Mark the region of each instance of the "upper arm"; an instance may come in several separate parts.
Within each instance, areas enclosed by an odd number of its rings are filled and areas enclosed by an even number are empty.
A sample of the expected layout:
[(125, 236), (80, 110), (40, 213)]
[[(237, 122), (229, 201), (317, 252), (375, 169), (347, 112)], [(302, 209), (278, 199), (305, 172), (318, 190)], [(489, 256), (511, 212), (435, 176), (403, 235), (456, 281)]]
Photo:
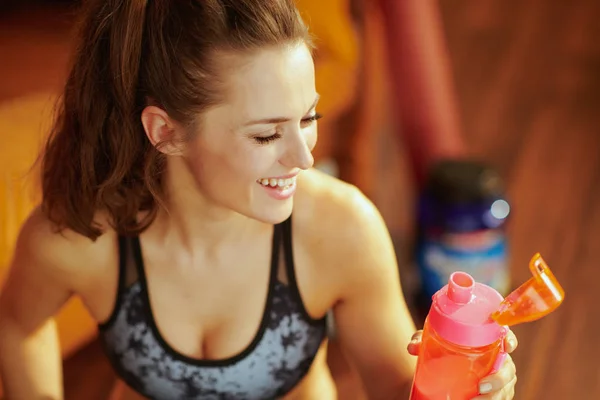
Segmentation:
[(73, 291), (71, 284), (72, 274), (68, 266), (64, 261), (65, 253), (69, 251), (68, 240), (59, 234), (53, 232), (49, 223), (40, 212), (36, 209), (22, 227), (17, 242), (9, 271), (8, 277), (0, 293), (0, 315), (5, 323), (9, 322), (15, 324), (26, 334), (32, 333), (42, 326), (48, 319), (54, 315), (69, 298)]
[(391, 239), (382, 217), (374, 205), (356, 189), (344, 206), (346, 232), (336, 239), (339, 264), (340, 297), (334, 308), (334, 314), (337, 334), (342, 347), (350, 360), (356, 367), (370, 395), (374, 398), (386, 398), (409, 382), (414, 371), (414, 358), (407, 353), (406, 347), (415, 329), (413, 321), (403, 297), (395, 254)]
[(54, 232), (51, 223), (36, 209), (23, 225), (17, 242), (8, 277), (0, 294), (0, 369), (7, 398), (29, 398), (59, 399), (63, 398), (61, 361), (56, 323), (53, 317), (74, 292), (80, 292), (82, 281), (87, 275), (81, 267), (84, 260), (93, 260), (85, 238), (70, 231), (60, 233)]

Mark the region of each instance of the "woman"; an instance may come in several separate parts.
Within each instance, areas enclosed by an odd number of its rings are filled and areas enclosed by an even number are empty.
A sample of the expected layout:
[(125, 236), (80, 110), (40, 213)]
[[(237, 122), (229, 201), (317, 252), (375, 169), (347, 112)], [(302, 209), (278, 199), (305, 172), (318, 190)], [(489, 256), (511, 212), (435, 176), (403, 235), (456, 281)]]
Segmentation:
[[(325, 360), (326, 331), (325, 316), (331, 310), (335, 316), (337, 332), (350, 360), (357, 366), (370, 399), (406, 399), (415, 361), (404, 347), (415, 330), (400, 290), (393, 248), (384, 223), (374, 206), (355, 188), (311, 169), (316, 138), (317, 102), (309, 36), (291, 0), (211, 0), (186, 2), (99, 0), (89, 2), (76, 58), (66, 86), (61, 113), (44, 153), (42, 168), (43, 202), (22, 227), (11, 269), (0, 303), (0, 367), (8, 398), (62, 399), (60, 358), (52, 316), (73, 294), (81, 297), (98, 323), (106, 353), (119, 376), (138, 394), (152, 398), (303, 399), (335, 399), (335, 390)], [(499, 373), (482, 381), (482, 399), (512, 399), (515, 377), (514, 364), (509, 360)], [(418, 349), (418, 333), (408, 349), (414, 354)]]

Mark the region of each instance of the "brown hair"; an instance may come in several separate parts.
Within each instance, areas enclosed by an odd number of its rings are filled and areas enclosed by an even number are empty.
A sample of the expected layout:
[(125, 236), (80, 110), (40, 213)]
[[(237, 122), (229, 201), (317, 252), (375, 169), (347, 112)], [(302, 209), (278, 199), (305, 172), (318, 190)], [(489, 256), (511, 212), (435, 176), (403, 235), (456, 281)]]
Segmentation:
[[(160, 105), (171, 117), (185, 125), (190, 124), (200, 112), (222, 100), (217, 70), (222, 73), (214, 59), (217, 52), (248, 52), (262, 47), (303, 41), (310, 45), (310, 38), (292, 0), (94, 0), (83, 2), (85, 8), (79, 32), (79, 43), (72, 68), (65, 87), (56, 121), (42, 156), (42, 209), (59, 230), (68, 228), (94, 240), (103, 233), (93, 216), (99, 211), (106, 211), (113, 228), (122, 234), (136, 234), (142, 231), (154, 220), (162, 195), (162, 181), (165, 158), (149, 141), (144, 133), (140, 118), (143, 108), (150, 103)], [(137, 221), (138, 211), (147, 211), (144, 220)]]

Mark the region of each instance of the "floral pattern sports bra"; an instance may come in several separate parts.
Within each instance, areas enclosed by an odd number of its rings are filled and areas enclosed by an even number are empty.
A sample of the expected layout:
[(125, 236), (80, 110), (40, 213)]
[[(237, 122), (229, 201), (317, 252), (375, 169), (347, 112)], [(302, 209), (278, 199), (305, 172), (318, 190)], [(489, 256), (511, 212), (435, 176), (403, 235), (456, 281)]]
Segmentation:
[[(326, 335), (326, 318), (314, 319), (306, 312), (296, 283), (293, 260), (290, 219), (274, 227), (268, 295), (259, 329), (251, 343), (240, 354), (221, 360), (204, 360), (187, 357), (170, 347), (160, 334), (153, 317), (149, 299), (139, 238), (119, 237), (120, 268), (118, 293), (115, 306), (110, 318), (99, 326), (101, 340), (110, 361), (120, 378), (140, 394), (152, 399), (251, 400), (278, 398), (291, 391), (307, 373)], [(284, 251), (284, 267), (287, 283), (278, 278), (280, 249)]]

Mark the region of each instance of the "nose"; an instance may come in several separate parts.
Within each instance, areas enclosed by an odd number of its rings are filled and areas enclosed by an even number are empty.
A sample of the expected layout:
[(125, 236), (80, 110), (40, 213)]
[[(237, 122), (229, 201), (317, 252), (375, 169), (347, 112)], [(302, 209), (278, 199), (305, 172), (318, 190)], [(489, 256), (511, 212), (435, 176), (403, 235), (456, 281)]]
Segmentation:
[(313, 140), (309, 136), (304, 134), (301, 129), (299, 129), (289, 136), (290, 140), (288, 141), (285, 154), (280, 160), (281, 164), (289, 168), (299, 168), (303, 170), (306, 170), (312, 167), (314, 163), (314, 158), (311, 151), (314, 146), (312, 144)]

